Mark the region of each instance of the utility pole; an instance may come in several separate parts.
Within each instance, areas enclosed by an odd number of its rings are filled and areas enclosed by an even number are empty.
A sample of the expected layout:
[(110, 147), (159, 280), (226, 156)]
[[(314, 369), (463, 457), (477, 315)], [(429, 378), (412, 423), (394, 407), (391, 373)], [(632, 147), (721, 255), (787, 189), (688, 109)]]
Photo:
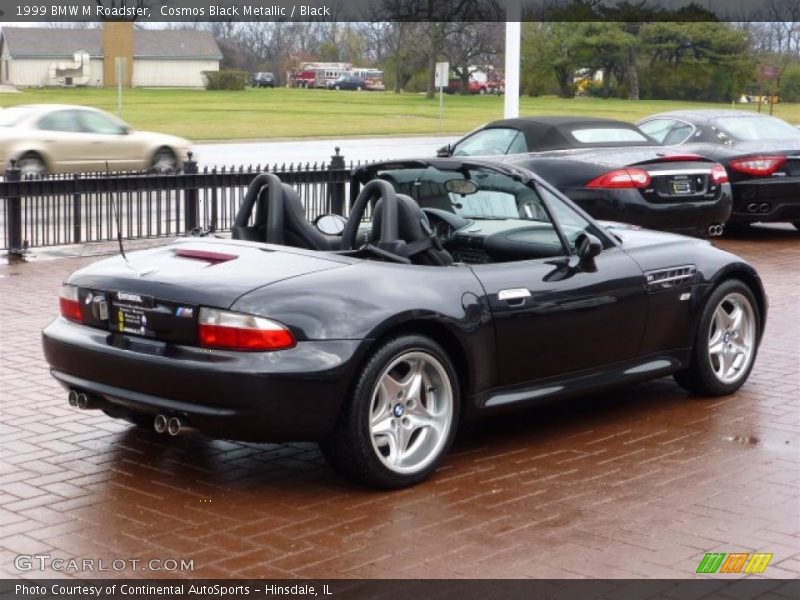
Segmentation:
[(504, 118), (515, 118), (519, 116), (520, 67), (521, 23), (521, 0), (509, 0), (506, 7), (505, 63), (505, 74)]

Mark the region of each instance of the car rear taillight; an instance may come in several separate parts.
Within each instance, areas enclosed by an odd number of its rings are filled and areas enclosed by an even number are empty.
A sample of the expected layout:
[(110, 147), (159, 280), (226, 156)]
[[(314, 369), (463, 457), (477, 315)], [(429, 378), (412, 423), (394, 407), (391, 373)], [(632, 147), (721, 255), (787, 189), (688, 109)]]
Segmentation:
[(613, 171), (600, 176), (587, 183), (585, 187), (592, 188), (610, 189), (633, 188), (643, 188), (648, 186), (651, 181), (650, 175), (642, 169), (633, 168), (623, 169)]
[(732, 168), (741, 173), (757, 176), (766, 176), (770, 175), (780, 167), (786, 163), (786, 156), (753, 156), (748, 158), (732, 159), (729, 163)]
[(198, 318), (198, 339), (201, 346), (225, 349), (255, 351), (277, 350), (289, 348), (295, 345), (295, 340), (292, 334), (285, 326), (273, 321), (262, 317), (202, 307), (199, 311)]
[(713, 165), (711, 173), (711, 178), (714, 183), (717, 184), (727, 183), (729, 180), (727, 172), (725, 168), (721, 165)]
[(78, 287), (71, 285), (63, 285), (61, 291), (59, 302), (60, 313), (63, 317), (73, 321), (82, 322), (83, 318), (82, 311), (79, 299)]

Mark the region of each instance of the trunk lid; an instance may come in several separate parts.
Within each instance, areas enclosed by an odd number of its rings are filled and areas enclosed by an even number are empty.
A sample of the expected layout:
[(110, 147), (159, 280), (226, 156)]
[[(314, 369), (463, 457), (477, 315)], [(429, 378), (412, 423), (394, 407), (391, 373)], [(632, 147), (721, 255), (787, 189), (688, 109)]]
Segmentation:
[(163, 341), (195, 343), (198, 309), (202, 306), (227, 309), (241, 296), (258, 288), (303, 275), (347, 266), (355, 260), (332, 254), (240, 241), (186, 238), (164, 247), (130, 253), (127, 262), (118, 256), (100, 261), (73, 273), (65, 283), (79, 286), (79, 297), (86, 325)]

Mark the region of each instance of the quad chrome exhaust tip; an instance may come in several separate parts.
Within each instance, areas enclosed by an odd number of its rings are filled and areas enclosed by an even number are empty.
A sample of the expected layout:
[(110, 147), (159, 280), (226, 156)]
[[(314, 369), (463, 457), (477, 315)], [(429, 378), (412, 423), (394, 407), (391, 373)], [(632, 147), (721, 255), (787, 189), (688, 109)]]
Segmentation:
[(708, 235), (711, 237), (717, 237), (722, 235), (724, 230), (724, 226), (720, 224), (713, 224), (708, 227)]
[(180, 418), (176, 417), (171, 417), (168, 422), (167, 431), (171, 436), (177, 436), (185, 426), (184, 422)]
[(96, 409), (102, 408), (107, 404), (103, 399), (95, 397), (83, 392), (76, 390), (70, 390), (68, 394), (68, 402), (70, 406), (79, 408), (80, 410)]
[(186, 421), (180, 417), (158, 414), (154, 420), (154, 429), (156, 433), (161, 434), (165, 433), (173, 437), (191, 430)]
[(154, 422), (154, 432), (161, 434), (167, 431), (169, 421), (168, 417), (162, 414), (160, 414), (155, 417)]

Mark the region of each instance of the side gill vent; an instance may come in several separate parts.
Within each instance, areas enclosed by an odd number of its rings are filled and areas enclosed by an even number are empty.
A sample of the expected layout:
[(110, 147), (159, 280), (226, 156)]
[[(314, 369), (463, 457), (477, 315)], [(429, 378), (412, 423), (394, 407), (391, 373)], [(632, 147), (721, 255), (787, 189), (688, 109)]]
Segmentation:
[(647, 286), (649, 291), (658, 291), (690, 286), (693, 282), (696, 271), (695, 265), (686, 265), (645, 272)]

